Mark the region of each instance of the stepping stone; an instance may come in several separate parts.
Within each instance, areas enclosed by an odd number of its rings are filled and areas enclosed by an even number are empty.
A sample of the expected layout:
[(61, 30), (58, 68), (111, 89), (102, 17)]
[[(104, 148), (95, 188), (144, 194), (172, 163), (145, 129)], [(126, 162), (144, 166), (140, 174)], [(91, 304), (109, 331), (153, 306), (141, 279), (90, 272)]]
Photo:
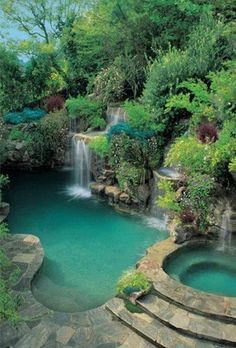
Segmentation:
[(58, 331), (57, 329), (56, 336), (56, 341), (62, 344), (66, 345), (74, 334), (75, 332), (75, 330), (68, 326), (62, 326)]
[(52, 332), (50, 328), (42, 324), (39, 324), (38, 326), (32, 329), (29, 333), (24, 336), (18, 341), (14, 347), (15, 348), (39, 348), (44, 347), (48, 339)]

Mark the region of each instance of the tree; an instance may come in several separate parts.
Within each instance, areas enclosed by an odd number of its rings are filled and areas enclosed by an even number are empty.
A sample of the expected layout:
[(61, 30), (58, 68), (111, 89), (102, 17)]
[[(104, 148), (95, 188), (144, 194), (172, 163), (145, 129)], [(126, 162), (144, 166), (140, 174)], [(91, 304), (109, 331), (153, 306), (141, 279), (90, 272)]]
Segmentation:
[(0, 115), (7, 111), (14, 110), (21, 108), (27, 100), (25, 79), (24, 72), (24, 68), (18, 59), (17, 56), (14, 52), (7, 50), (2, 46), (0, 46)]
[(63, 27), (73, 22), (78, 15), (86, 8), (82, 1), (68, 0), (59, 0), (55, 1), (41, 0), (0, 0), (0, 12), (9, 22), (17, 24), (20, 30), (27, 33), (31, 37), (36, 38), (49, 44), (51, 38), (59, 38), (63, 29)]

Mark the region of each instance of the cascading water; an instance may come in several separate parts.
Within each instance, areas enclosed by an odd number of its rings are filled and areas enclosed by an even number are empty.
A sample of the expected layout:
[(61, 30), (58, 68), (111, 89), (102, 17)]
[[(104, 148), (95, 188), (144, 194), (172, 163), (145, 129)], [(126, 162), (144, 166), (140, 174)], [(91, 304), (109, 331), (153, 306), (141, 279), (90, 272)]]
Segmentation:
[(227, 201), (226, 208), (222, 217), (222, 221), (220, 234), (219, 239), (219, 245), (220, 243), (219, 249), (224, 251), (226, 248), (230, 248), (231, 247), (232, 233), (232, 227), (231, 220), (232, 210), (230, 205)]
[(79, 139), (75, 135), (72, 139), (72, 150), (73, 172), (73, 186), (69, 187), (68, 192), (72, 197), (77, 198), (75, 197), (87, 198), (91, 196), (90, 188), (89, 185), (91, 181), (91, 153), (88, 145), (84, 139)]
[(174, 168), (166, 168), (162, 167), (157, 170), (158, 171), (153, 171), (153, 177), (152, 192), (150, 200), (149, 209), (149, 211), (152, 217), (153, 223), (154, 224), (160, 229), (166, 230), (167, 226), (167, 217), (166, 210), (159, 207), (157, 203), (158, 197), (162, 195), (164, 193), (163, 192), (158, 186), (160, 179), (173, 181), (173, 182), (181, 180), (181, 174), (177, 172)]
[(157, 202), (158, 196), (160, 196), (162, 192), (161, 191), (158, 187), (159, 177), (158, 173), (154, 171), (153, 174), (153, 179), (150, 202), (149, 207), (149, 211), (151, 216), (149, 220), (150, 225), (156, 226), (158, 228), (162, 230), (166, 230), (167, 220), (167, 218), (165, 210), (159, 207), (158, 208)]
[(125, 111), (123, 108), (119, 107), (108, 107), (107, 110), (107, 126), (106, 131), (107, 131), (112, 127), (121, 122), (125, 122), (127, 120), (127, 116)]

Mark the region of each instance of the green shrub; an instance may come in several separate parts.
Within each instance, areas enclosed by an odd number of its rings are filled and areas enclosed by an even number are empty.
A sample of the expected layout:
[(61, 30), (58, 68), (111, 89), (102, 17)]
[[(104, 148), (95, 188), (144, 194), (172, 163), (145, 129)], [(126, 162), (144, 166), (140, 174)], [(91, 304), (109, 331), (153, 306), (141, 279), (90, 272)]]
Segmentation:
[(85, 123), (85, 130), (90, 127), (92, 127), (98, 129), (104, 129), (106, 125), (106, 123), (103, 117), (103, 110), (104, 108), (103, 103), (97, 101), (91, 100), (87, 97), (79, 96), (76, 98), (71, 98), (66, 101), (66, 105), (68, 109), (70, 118), (83, 119)]
[(232, 172), (236, 171), (236, 157), (234, 157), (229, 164), (229, 171)]
[(15, 141), (24, 141), (29, 144), (32, 142), (32, 138), (30, 134), (24, 132), (18, 128), (14, 127), (10, 132), (9, 137), (10, 140)]
[[(3, 250), (1, 248), (0, 250), (0, 266), (1, 264), (0, 271), (0, 278), (3, 275), (6, 269), (6, 268), (10, 266), (10, 261)], [(1, 237), (3, 237), (2, 235)]]
[(176, 192), (173, 186), (173, 183), (170, 181), (163, 179), (162, 179), (159, 181), (158, 188), (163, 191), (163, 194), (159, 196), (157, 202), (158, 206), (170, 212), (179, 213), (181, 212), (181, 206), (179, 202), (177, 200)]
[(10, 182), (8, 175), (6, 175), (0, 174), (0, 189), (4, 187), (5, 186), (7, 186)]
[(106, 104), (122, 100), (123, 94), (124, 94), (125, 76), (118, 63), (118, 60), (110, 66), (102, 69), (97, 75), (94, 81), (94, 88), (93, 92), (97, 100), (100, 100), (101, 102)]
[(198, 226), (200, 231), (204, 231), (208, 224), (208, 218), (210, 211), (213, 190), (215, 186), (215, 182), (214, 179), (207, 175), (199, 174), (194, 174), (193, 176), (188, 178), (187, 183), (187, 197), (192, 207), (194, 208), (197, 219)]
[[(224, 30), (225, 28), (221, 22), (213, 20), (209, 15), (193, 31), (190, 35), (188, 44), (185, 50), (178, 50), (175, 48), (170, 48), (168, 52), (159, 54), (157, 59), (153, 63), (150, 68), (142, 99), (144, 104), (156, 115), (157, 124), (162, 126), (159, 136), (164, 137), (164, 141), (172, 134), (174, 122), (181, 117), (184, 118), (190, 114), (175, 112), (169, 108), (164, 114), (163, 110), (168, 99), (176, 94), (178, 89), (179, 84), (189, 78), (204, 78), (210, 70), (214, 71), (222, 66), (222, 62), (224, 58), (225, 52), (228, 48), (229, 44), (225, 38)], [(180, 107), (189, 102), (189, 94), (181, 95), (182, 99), (178, 101)], [(229, 57), (234, 55), (233, 50), (230, 50)]]
[(1, 223), (0, 226), (0, 238), (4, 236), (8, 233), (9, 233), (9, 229), (7, 224), (5, 223)]
[(97, 136), (93, 138), (92, 138), (90, 142), (89, 141), (89, 146), (91, 150), (101, 157), (104, 157), (108, 155), (109, 151), (109, 144), (108, 140), (106, 136)]
[(123, 190), (127, 190), (131, 196), (134, 196), (135, 191), (138, 185), (145, 182), (146, 178), (146, 174), (150, 168), (156, 168), (160, 161), (161, 155), (159, 149), (159, 145), (156, 138), (152, 137), (145, 140), (141, 140), (136, 138), (130, 138), (126, 133), (121, 134), (113, 136), (110, 143), (109, 158), (109, 163), (116, 173), (117, 178), (120, 186)]
[(218, 140), (211, 144), (202, 144), (194, 136), (187, 136), (177, 139), (168, 152), (166, 159), (165, 164), (171, 166), (175, 165), (187, 175), (185, 194), (178, 203), (176, 208), (176, 197), (172, 187), (167, 182), (163, 188), (165, 193), (159, 199), (159, 204), (164, 208), (174, 211), (180, 216), (178, 210), (183, 211), (186, 206), (191, 208), (196, 218), (196, 222), (200, 231), (203, 231), (207, 228), (210, 211), (212, 197), (216, 181), (221, 181), (226, 180), (228, 168), (230, 169), (229, 163), (233, 161), (236, 155), (236, 120), (227, 120), (223, 123), (223, 127), (218, 136)]
[(4, 281), (0, 276), (0, 323), (2, 319), (3, 320), (7, 320), (13, 322), (13, 323), (20, 319), (17, 313), (17, 299), (11, 295), (11, 294), (6, 281)]
[(236, 120), (229, 121), (225, 121), (222, 129), (219, 134), (219, 140), (213, 144), (210, 148), (211, 166), (211, 170), (215, 172), (217, 176), (221, 175), (225, 172), (228, 167), (229, 162), (235, 157), (236, 153)]
[(130, 137), (123, 133), (119, 135), (113, 136), (112, 140), (110, 143), (110, 152), (109, 161), (112, 167), (115, 169), (119, 166), (119, 163), (123, 161), (128, 162), (132, 165), (143, 169), (156, 168), (156, 167), (160, 161), (161, 155), (161, 151), (158, 149), (160, 148), (156, 137), (151, 137), (145, 140)]
[(140, 104), (132, 102), (126, 102), (124, 106), (124, 108), (128, 115), (128, 122), (133, 128), (138, 130), (139, 131), (151, 131), (155, 132), (160, 129), (159, 128), (158, 124), (157, 126), (155, 115), (150, 112), (146, 110), (144, 106)]
[(67, 140), (68, 122), (68, 118), (66, 113), (63, 109), (49, 114), (42, 119), (41, 119), (32, 133), (32, 146), (35, 157), (41, 165), (46, 164), (57, 157), (61, 150), (65, 149), (66, 144)]
[[(16, 274), (20, 275), (19, 274), (19, 270), (15, 269), (13, 272), (9, 273), (9, 269), (11, 268), (11, 262), (2, 249), (0, 249), (0, 320), (7, 320), (15, 322), (20, 318), (17, 314), (17, 298), (11, 294), (10, 289), (10, 284), (16, 280)], [(7, 224), (1, 222), (0, 227), (0, 239), (9, 232)]]
[(168, 52), (160, 54), (158, 59), (152, 64), (144, 91), (143, 98), (144, 104), (148, 105), (151, 110), (157, 110), (165, 105), (166, 100), (170, 93), (177, 84), (182, 80), (182, 81), (189, 77), (188, 66), (188, 54), (184, 51), (180, 51), (175, 48), (171, 48)]
[(230, 61), (224, 64), (225, 68), (217, 72), (212, 72), (207, 76), (211, 82), (210, 88), (207, 84), (200, 80), (189, 79), (178, 85), (177, 88), (185, 91), (170, 97), (167, 101), (166, 106), (166, 113), (169, 113), (173, 109), (187, 110), (191, 117), (191, 128), (196, 128), (200, 123), (212, 121), (220, 125), (224, 120), (233, 118), (234, 116), (236, 92), (236, 76), (235, 61)]
[(177, 166), (180, 170), (185, 172), (188, 176), (195, 172), (208, 173), (211, 171), (209, 152), (209, 147), (212, 145), (207, 145), (200, 143), (195, 137), (189, 136), (191, 137), (183, 137), (179, 138), (174, 142), (169, 151), (165, 160), (165, 166)]
[(194, 173), (208, 174), (217, 178), (223, 175), (227, 170), (228, 163), (236, 155), (236, 121), (232, 120), (233, 121), (225, 121), (222, 129), (219, 133), (219, 138), (214, 144), (202, 144), (193, 136), (178, 138), (171, 147), (168, 153), (165, 161), (165, 165), (170, 166), (177, 166), (189, 176), (196, 174)]
[(147, 291), (149, 290), (151, 286), (146, 276), (141, 272), (137, 270), (132, 270), (124, 272), (124, 273), (118, 281), (117, 286), (117, 293), (122, 296), (123, 295), (129, 296), (132, 292), (141, 291)]
[(122, 161), (119, 166), (116, 170), (116, 176), (120, 187), (122, 191), (125, 191), (129, 193), (131, 197), (134, 197), (136, 193), (138, 185), (143, 181), (143, 175), (145, 180), (145, 172), (140, 168), (136, 167), (132, 165), (128, 162)]

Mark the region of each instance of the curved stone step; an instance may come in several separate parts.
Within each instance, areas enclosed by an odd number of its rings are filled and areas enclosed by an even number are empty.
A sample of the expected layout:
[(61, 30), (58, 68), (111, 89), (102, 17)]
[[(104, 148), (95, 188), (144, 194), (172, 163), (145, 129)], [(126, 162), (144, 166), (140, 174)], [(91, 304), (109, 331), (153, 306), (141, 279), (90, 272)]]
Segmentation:
[(132, 313), (125, 308), (123, 300), (118, 298), (113, 298), (105, 304), (106, 309), (107, 309), (111, 312), (126, 325), (141, 336), (154, 345), (158, 347), (167, 348), (213, 348), (226, 347), (216, 343), (210, 342), (187, 336), (177, 332), (156, 319), (152, 317), (145, 313)]
[(231, 346), (236, 346), (236, 325), (228, 323), (225, 323), (195, 314), (187, 311), (154, 295), (148, 295), (137, 301), (144, 311), (156, 319), (160, 321), (166, 325), (178, 331), (187, 335), (192, 336), (196, 338), (202, 338), (213, 342), (220, 343)]
[[(221, 321), (225, 323), (231, 323), (236, 324), (236, 317), (235, 298), (230, 298), (221, 296), (211, 295), (205, 293), (203, 298), (201, 291), (200, 293), (196, 290), (179, 284), (174, 280), (170, 278), (163, 272), (160, 273), (160, 277), (159, 281), (153, 282), (153, 286), (154, 290), (158, 297), (160, 297), (169, 302), (190, 312), (213, 319)], [(168, 277), (168, 282), (162, 281), (161, 277), (163, 276)]]

